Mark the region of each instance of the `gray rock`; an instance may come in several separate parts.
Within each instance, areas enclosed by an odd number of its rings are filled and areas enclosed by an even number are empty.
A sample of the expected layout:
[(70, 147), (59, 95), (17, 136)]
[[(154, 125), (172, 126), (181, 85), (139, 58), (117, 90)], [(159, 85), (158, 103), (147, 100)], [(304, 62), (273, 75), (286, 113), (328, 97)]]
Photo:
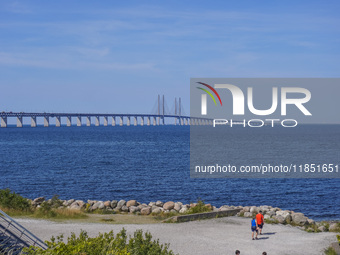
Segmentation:
[(78, 204), (74, 203), (72, 203), (72, 206), (71, 204), (70, 209), (75, 210), (80, 210), (81, 208)]
[(281, 224), (285, 224), (286, 222), (285, 218), (281, 215), (278, 215), (275, 217), (277, 221)]
[(258, 213), (258, 208), (254, 206), (253, 205), (250, 209), (250, 213)]
[(305, 215), (301, 213), (294, 213), (290, 216), (292, 216), (292, 220), (295, 224), (302, 225), (308, 224), (308, 222), (307, 217), (303, 216)]
[(104, 209), (105, 206), (104, 205), (103, 201), (99, 201), (97, 202), (92, 206), (92, 210), (103, 209)]
[(189, 209), (185, 206), (183, 206), (179, 211), (179, 213), (183, 214), (187, 212), (188, 210)]
[(244, 212), (249, 212), (250, 211), (250, 207), (246, 206), (247, 207), (243, 207)]
[(271, 218), (271, 216), (267, 214), (266, 214), (265, 213), (264, 218), (266, 220)]
[(170, 201), (168, 202), (167, 202), (163, 205), (163, 209), (168, 210), (170, 210), (174, 208), (175, 204), (174, 202)]
[(120, 200), (117, 204), (116, 208), (119, 210), (124, 206), (126, 205), (126, 201), (124, 200)]
[(135, 213), (141, 210), (136, 206), (130, 206), (129, 209), (130, 214), (131, 213)]
[(318, 230), (322, 232), (326, 232), (327, 230), (325, 226), (320, 226), (319, 225)]
[(177, 202), (176, 204), (175, 202), (174, 209), (175, 210), (178, 212), (179, 212), (181, 208), (181, 204)]
[(121, 209), (122, 212), (128, 212), (129, 210), (129, 208), (125, 205), (123, 205)]
[(91, 200), (87, 200), (87, 202), (90, 206), (94, 205), (97, 201)]
[(157, 201), (156, 204), (156, 206), (163, 207), (164, 203), (160, 201)]
[(170, 212), (172, 213), (176, 213), (178, 212), (174, 209), (171, 209)]
[(276, 212), (271, 210), (269, 211), (268, 212), (267, 210), (266, 215), (269, 215), (271, 217), (277, 214), (276, 213)]
[(149, 215), (151, 212), (151, 207), (143, 207), (145, 208), (141, 209), (141, 214), (144, 215)]
[(329, 227), (329, 231), (335, 232), (339, 230), (339, 226), (338, 223), (331, 223)]
[(110, 204), (111, 205), (111, 209), (112, 207), (113, 209), (117, 207), (118, 201), (116, 200), (112, 200)]
[(34, 205), (39, 205), (45, 201), (45, 197), (37, 197), (39, 198), (35, 198), (32, 203)]
[(71, 199), (67, 201), (67, 206), (69, 206), (76, 201), (74, 200), (76, 199)]
[(151, 207), (156, 206), (156, 203), (154, 202), (150, 202), (148, 205)]
[(307, 220), (309, 225), (315, 225), (315, 221), (311, 219), (308, 218)]
[[(281, 216), (282, 218), (283, 216), (284, 222), (285, 223), (291, 223), (292, 219), (291, 215), (289, 211), (277, 211), (276, 214), (277, 217)], [(278, 220), (281, 224), (282, 219), (277, 218), (279, 219)]]
[(156, 207), (152, 209), (152, 214), (160, 214), (162, 212), (162, 208), (156, 206)]
[(250, 212), (245, 212), (244, 215), (244, 217), (251, 217), (254, 215)]

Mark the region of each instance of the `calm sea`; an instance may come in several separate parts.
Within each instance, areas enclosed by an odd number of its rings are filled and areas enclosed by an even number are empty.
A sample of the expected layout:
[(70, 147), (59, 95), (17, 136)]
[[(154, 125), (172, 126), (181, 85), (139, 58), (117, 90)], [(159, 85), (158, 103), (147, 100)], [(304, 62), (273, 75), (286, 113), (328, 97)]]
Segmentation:
[[(51, 197), (57, 193), (61, 199), (86, 199), (104, 200), (135, 199), (140, 202), (161, 201), (180, 201), (186, 203), (193, 202), (200, 198), (213, 205), (220, 206), (225, 204), (232, 205), (269, 205), (301, 212), (316, 220), (327, 219), (340, 219), (340, 179), (191, 179), (189, 169), (190, 130), (189, 126), (123, 127), (68, 127), (6, 128), (0, 129), (0, 188), (8, 188), (28, 198), (34, 198), (40, 196)], [(340, 126), (332, 126), (313, 126), (312, 132), (328, 132), (330, 127), (337, 134), (333, 137), (340, 143)], [(250, 142), (257, 143), (256, 137), (249, 131)], [(323, 143), (314, 138), (316, 144)], [(303, 133), (308, 135), (309, 129)], [(281, 134), (283, 140), (285, 134)]]

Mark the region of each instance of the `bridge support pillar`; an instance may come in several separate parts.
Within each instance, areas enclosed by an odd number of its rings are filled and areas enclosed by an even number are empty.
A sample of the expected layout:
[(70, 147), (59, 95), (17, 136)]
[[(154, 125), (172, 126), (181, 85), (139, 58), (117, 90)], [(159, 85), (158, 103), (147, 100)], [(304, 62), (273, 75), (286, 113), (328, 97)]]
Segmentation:
[(36, 127), (37, 125), (36, 120), (36, 116), (31, 116), (31, 127)]
[(112, 126), (115, 126), (116, 124), (116, 117), (114, 116), (112, 116)]
[(106, 116), (104, 116), (104, 124), (102, 125), (107, 126), (108, 126), (108, 117)]
[(153, 117), (153, 124), (155, 127), (157, 123), (156, 122), (156, 117)]
[(180, 118), (180, 125), (184, 125), (183, 118)]
[(184, 120), (184, 124), (187, 125), (188, 125), (188, 119), (186, 117)]
[(1, 117), (1, 126), (2, 128), (6, 128), (7, 126), (7, 117), (5, 116), (3, 117)]
[(100, 121), (99, 116), (96, 116), (95, 119), (95, 126), (100, 126)]
[(23, 127), (23, 124), (22, 117), (20, 116), (21, 117), (17, 116), (17, 127)]
[(136, 116), (132, 117), (134, 118), (134, 126), (137, 126), (138, 125), (137, 118)]
[(86, 118), (86, 126), (89, 126), (87, 127), (91, 126), (91, 118), (92, 117), (88, 116)]
[(77, 125), (78, 127), (82, 126), (81, 116), (77, 116)]
[(144, 117), (143, 116), (139, 117), (141, 118), (141, 126), (144, 126)]
[(72, 125), (72, 121), (71, 116), (67, 116), (66, 119), (67, 117), (67, 127), (71, 127)]
[(44, 127), (49, 127), (49, 117), (48, 116), (44, 116)]
[(60, 116), (56, 116), (56, 127), (60, 127), (61, 125), (61, 121)]
[(148, 116), (147, 119), (147, 126), (150, 126), (151, 122), (150, 120), (150, 116)]
[(127, 126), (130, 126), (130, 116), (128, 116), (127, 119)]
[(123, 126), (123, 116), (121, 116), (119, 117), (120, 121), (120, 126)]

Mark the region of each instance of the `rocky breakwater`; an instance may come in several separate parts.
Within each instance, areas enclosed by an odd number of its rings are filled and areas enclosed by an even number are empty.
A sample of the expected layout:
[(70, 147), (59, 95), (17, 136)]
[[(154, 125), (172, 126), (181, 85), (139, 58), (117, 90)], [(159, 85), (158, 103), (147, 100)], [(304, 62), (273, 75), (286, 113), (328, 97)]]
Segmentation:
[(280, 224), (288, 224), (292, 225), (309, 232), (325, 232), (329, 231), (336, 232), (340, 231), (340, 223), (336, 222), (329, 222), (327, 221), (317, 222), (307, 217), (303, 213), (287, 210), (283, 210), (277, 207), (265, 206), (245, 206), (238, 214), (238, 216), (247, 217), (251, 218), (255, 216), (261, 209), (263, 216), (264, 214), (264, 219), (265, 223)]
[(265, 223), (274, 224), (289, 224), (310, 232), (324, 232), (329, 231), (336, 232), (340, 232), (340, 222), (326, 222), (328, 221), (317, 222), (307, 217), (302, 213), (288, 210), (283, 210), (277, 207), (267, 206), (232, 206), (224, 205), (220, 207), (216, 207), (209, 204), (204, 204), (201, 200), (197, 203), (185, 204), (181, 202), (175, 202), (171, 201), (165, 202), (159, 201), (147, 203), (141, 203), (135, 200), (109, 200), (105, 201), (89, 200), (85, 201), (72, 199), (68, 200), (62, 200), (54, 198), (47, 200), (43, 197), (41, 197), (31, 200), (32, 207), (39, 208), (45, 203), (50, 205), (55, 208), (62, 209), (81, 210), (90, 213), (129, 213), (139, 215), (160, 215), (169, 216), (185, 214), (189, 214), (203, 212), (215, 212), (233, 209), (242, 209), (236, 216), (243, 217), (254, 217), (261, 210), (264, 216)]

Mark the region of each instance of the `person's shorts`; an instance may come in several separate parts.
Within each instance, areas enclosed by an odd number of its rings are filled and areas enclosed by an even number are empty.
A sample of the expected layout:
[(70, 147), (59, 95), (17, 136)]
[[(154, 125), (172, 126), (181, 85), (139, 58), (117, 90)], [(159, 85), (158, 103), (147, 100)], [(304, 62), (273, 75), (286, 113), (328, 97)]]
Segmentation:
[(258, 224), (258, 226), (261, 230), (263, 227), (263, 222), (262, 224)]
[(256, 229), (256, 226), (252, 226), (251, 229), (252, 232), (258, 231)]

